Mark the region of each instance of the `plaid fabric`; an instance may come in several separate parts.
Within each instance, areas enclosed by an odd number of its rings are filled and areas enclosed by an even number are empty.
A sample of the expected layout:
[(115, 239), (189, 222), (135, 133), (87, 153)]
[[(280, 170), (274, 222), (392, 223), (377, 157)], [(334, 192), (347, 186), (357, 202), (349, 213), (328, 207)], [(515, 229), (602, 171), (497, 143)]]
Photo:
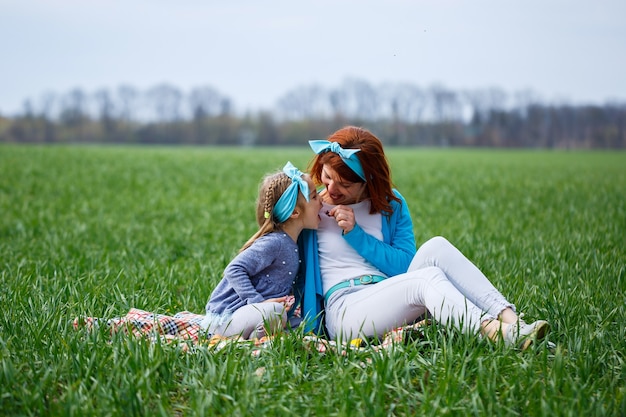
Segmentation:
[[(139, 337), (157, 337), (166, 342), (180, 341), (191, 342), (193, 347), (185, 347), (184, 352), (203, 345), (219, 350), (233, 343), (253, 345), (252, 355), (257, 356), (272, 345), (273, 336), (250, 340), (245, 340), (239, 337), (225, 337), (207, 334), (199, 325), (205, 316), (185, 311), (177, 313), (173, 316), (163, 315), (132, 308), (126, 316), (106, 320), (92, 317), (76, 318), (73, 323), (75, 330), (84, 327), (90, 330), (103, 324), (111, 328), (112, 332), (124, 331)], [(322, 354), (330, 352), (344, 355), (349, 350), (369, 350), (380, 351), (390, 349), (396, 344), (401, 344), (413, 339), (423, 337), (425, 328), (431, 323), (428, 319), (415, 324), (399, 327), (386, 333), (380, 343), (369, 345), (360, 339), (354, 339), (347, 343), (339, 344), (335, 341), (316, 336), (308, 335), (304, 336), (302, 341), (307, 349)]]
[(74, 320), (74, 328), (78, 329), (81, 325), (89, 329), (99, 326), (104, 323), (106, 326), (110, 327), (112, 332), (124, 331), (128, 331), (137, 336), (163, 336), (167, 339), (174, 339), (172, 338), (197, 342), (204, 329), (199, 325), (205, 316), (186, 311), (180, 312), (172, 316), (164, 315), (133, 308), (125, 316), (106, 320), (92, 317), (78, 318)]

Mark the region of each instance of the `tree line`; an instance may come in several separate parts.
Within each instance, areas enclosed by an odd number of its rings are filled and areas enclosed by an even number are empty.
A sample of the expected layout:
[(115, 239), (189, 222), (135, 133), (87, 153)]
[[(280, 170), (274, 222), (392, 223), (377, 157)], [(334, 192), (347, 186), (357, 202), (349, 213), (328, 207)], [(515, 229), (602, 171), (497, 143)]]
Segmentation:
[(246, 145), (251, 146), (302, 145), (306, 139), (323, 138), (336, 129), (347, 124), (363, 126), (376, 133), (386, 144), (404, 146), (481, 146), (486, 147), (620, 149), (626, 148), (626, 103), (587, 104), (547, 103), (529, 89), (511, 94), (496, 87), (456, 92), (438, 84), (425, 88), (405, 83), (386, 83), (375, 86), (365, 81), (351, 79), (332, 89), (316, 85), (302, 86), (287, 92), (269, 109), (239, 111), (231, 98), (212, 87), (198, 87), (186, 92), (170, 84), (160, 84), (143, 91), (127, 85), (114, 90), (104, 89), (92, 92), (75, 89), (63, 94), (48, 93), (36, 100), (25, 100), (22, 111), (12, 116), (0, 116), (0, 142), (43, 143), (176, 144), (201, 145)]

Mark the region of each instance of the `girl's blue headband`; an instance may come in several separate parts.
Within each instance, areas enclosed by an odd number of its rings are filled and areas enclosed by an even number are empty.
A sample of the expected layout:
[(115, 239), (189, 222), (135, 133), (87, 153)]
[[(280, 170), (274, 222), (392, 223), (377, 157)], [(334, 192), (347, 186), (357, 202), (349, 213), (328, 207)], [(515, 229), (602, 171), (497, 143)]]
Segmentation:
[[(273, 210), (274, 219), (279, 223), (285, 222), (292, 214), (296, 206), (299, 190), (303, 195), (308, 203), (309, 199), (309, 189), (308, 184), (302, 177), (303, 173), (294, 166), (291, 162), (287, 162), (283, 169), (283, 171), (292, 181), (276, 203)], [(269, 213), (266, 212), (264, 217), (269, 218)]]
[(313, 151), (317, 154), (323, 153), (329, 151), (333, 152), (339, 155), (344, 163), (364, 181), (366, 181), (365, 174), (360, 161), (356, 153), (360, 151), (360, 149), (344, 149), (336, 142), (332, 142), (325, 140), (310, 140), (309, 144)]

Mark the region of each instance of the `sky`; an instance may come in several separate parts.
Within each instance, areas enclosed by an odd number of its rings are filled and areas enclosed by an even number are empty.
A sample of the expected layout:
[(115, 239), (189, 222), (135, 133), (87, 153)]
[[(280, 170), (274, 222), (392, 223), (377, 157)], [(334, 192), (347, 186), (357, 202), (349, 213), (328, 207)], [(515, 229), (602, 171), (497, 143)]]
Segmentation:
[(35, 102), (48, 92), (62, 94), (78, 87), (88, 92), (128, 85), (143, 90), (165, 82), (186, 91), (196, 87), (212, 87), (233, 100), (236, 109), (269, 108), (290, 89), (316, 84), (331, 89), (348, 79), (358, 79), (377, 85), (384, 83), (410, 83), (420, 87), (439, 85), (455, 90), (498, 87), (509, 93), (530, 89), (547, 102), (589, 103), (626, 102), (626, 0), (470, 0), (314, 0), (269, 1), (235, 0), (0, 0), (0, 115), (20, 113), (27, 98)]

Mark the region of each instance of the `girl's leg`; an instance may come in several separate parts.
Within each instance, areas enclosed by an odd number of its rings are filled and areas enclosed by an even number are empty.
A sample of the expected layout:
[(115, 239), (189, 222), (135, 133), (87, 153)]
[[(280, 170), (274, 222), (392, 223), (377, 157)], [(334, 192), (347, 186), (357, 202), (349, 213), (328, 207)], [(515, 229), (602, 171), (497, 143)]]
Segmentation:
[(440, 268), (434, 267), (426, 267), (396, 276), (374, 285), (355, 287), (349, 294), (341, 294), (331, 299), (326, 309), (326, 325), (332, 338), (338, 336), (345, 340), (360, 336), (380, 336), (393, 328), (414, 322), (428, 310), (434, 319), (444, 324), (449, 323), (465, 332), (476, 333), (480, 330), (483, 323), (491, 321), (495, 316), (486, 314), (457, 290)]
[(475, 305), (506, 323), (515, 323), (518, 319), (514, 305), (507, 300), (493, 285), (483, 273), (454, 246), (443, 237), (434, 237), (423, 244), (418, 250), (408, 270), (411, 271), (433, 266), (439, 267), (457, 289)]
[(231, 320), (216, 328), (208, 328), (209, 332), (221, 335), (227, 337), (239, 335), (244, 339), (259, 338), (268, 334), (272, 334), (283, 328), (287, 320), (287, 314), (284, 305), (280, 303), (266, 302), (247, 305), (240, 308), (234, 312)]

